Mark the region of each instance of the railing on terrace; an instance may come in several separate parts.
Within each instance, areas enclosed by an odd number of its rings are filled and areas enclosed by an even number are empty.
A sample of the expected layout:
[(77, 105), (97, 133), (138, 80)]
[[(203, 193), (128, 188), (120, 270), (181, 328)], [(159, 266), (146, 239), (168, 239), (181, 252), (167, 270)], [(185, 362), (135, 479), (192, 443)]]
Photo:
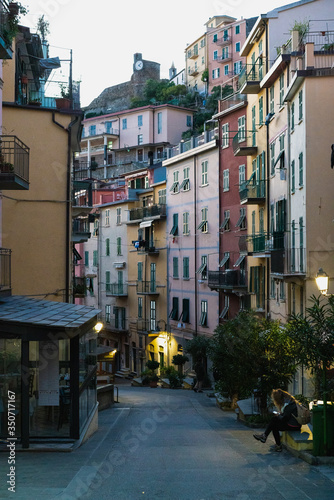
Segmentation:
[(248, 82), (257, 82), (261, 81), (264, 75), (263, 72), (263, 65), (254, 63), (255, 64), (246, 64), (242, 69), (239, 75), (239, 87), (241, 88)]
[(157, 282), (155, 281), (137, 281), (137, 294), (155, 294), (159, 293), (157, 290)]
[(225, 271), (208, 271), (208, 286), (211, 288), (233, 288), (246, 287), (247, 285), (246, 277), (245, 273), (237, 269), (233, 269)]
[[(139, 318), (137, 321), (137, 331), (140, 332), (148, 333), (148, 332), (153, 330), (156, 328), (152, 328), (150, 327), (155, 325), (153, 324), (152, 326), (150, 320), (142, 319)], [(155, 323), (154, 321), (153, 323)]]
[(178, 155), (191, 150), (209, 142), (213, 141), (214, 139), (218, 139), (219, 135), (219, 131), (217, 127), (212, 130), (207, 130), (202, 134), (198, 136), (194, 136), (186, 141), (182, 142), (175, 146), (167, 149), (166, 154), (167, 152), (167, 158), (172, 158)]
[(82, 135), (82, 139), (91, 138), (89, 139), (103, 135), (119, 135), (119, 129), (113, 128), (111, 128), (107, 126), (102, 126), (101, 124), (97, 124), (95, 129), (90, 129), (89, 126), (86, 126), (84, 130), (84, 134)]
[(151, 205), (151, 206), (135, 208), (130, 210), (129, 213), (129, 220), (132, 221), (136, 220), (140, 220), (146, 217), (166, 216), (166, 205), (161, 205), (157, 204), (155, 205)]
[(115, 282), (117, 283), (107, 283), (106, 286), (106, 295), (117, 296), (127, 296), (128, 294), (128, 284), (126, 283), (119, 283)]
[(251, 203), (252, 201), (256, 203), (257, 200), (264, 200), (266, 193), (266, 180), (252, 181), (248, 180), (241, 185), (239, 191), (240, 198), (240, 202), (246, 202)]
[(15, 136), (7, 135), (2, 135), (0, 138), (0, 173), (2, 172), (13, 173), (17, 175), (27, 182), (29, 181), (29, 147), (27, 146)]
[(270, 250), (271, 242), (269, 238), (268, 240), (268, 233), (265, 232), (261, 232), (256, 234), (248, 235), (248, 251), (251, 253), (256, 253), (268, 251)]
[[(116, 317), (114, 318), (110, 318), (106, 324), (107, 330), (108, 328), (108, 327), (114, 330), (119, 330), (124, 331), (128, 330), (128, 320), (126, 319)], [(111, 348), (110, 350), (112, 351), (113, 349)]]
[(230, 44), (232, 40), (230, 36), (222, 36), (224, 37), (216, 38), (218, 39), (214, 42), (218, 45), (221, 46), (225, 45)]
[(11, 249), (1, 248), (0, 249), (0, 291), (6, 290), (10, 290), (11, 288)]
[(72, 227), (73, 233), (90, 233), (90, 229), (88, 219), (74, 219), (73, 221), (73, 225)]
[(218, 112), (222, 112), (230, 109), (241, 104), (243, 104), (247, 103), (247, 96), (248, 95), (244, 94), (237, 93), (230, 96), (225, 99), (221, 100), (218, 101)]
[(73, 294), (76, 296), (82, 296), (86, 295), (87, 291), (86, 277), (79, 277), (75, 276), (73, 280)]
[[(290, 275), (299, 274), (305, 274), (306, 270), (306, 248), (290, 248), (285, 250), (286, 266), (286, 274)], [(320, 267), (320, 262), (319, 265)]]

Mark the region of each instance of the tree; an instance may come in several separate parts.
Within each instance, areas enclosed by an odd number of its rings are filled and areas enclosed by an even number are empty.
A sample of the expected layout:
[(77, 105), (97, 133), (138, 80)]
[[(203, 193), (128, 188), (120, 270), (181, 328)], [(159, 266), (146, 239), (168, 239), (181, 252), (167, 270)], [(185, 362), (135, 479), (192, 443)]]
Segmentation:
[(197, 360), (206, 358), (210, 342), (210, 340), (206, 337), (202, 335), (197, 335), (192, 339), (188, 341), (185, 347), (185, 351), (191, 355), (192, 357), (193, 362), (195, 365)]
[(178, 370), (179, 374), (182, 374), (183, 370), (183, 365), (189, 360), (188, 356), (180, 354), (176, 354), (178, 355), (174, 355), (172, 359), (172, 363), (177, 366), (178, 366)]
[(47, 40), (47, 35), (51, 34), (50, 33), (49, 26), (49, 21), (46, 20), (43, 13), (38, 19), (36, 29), (37, 33), (40, 34), (41, 40), (42, 42), (46, 42)]

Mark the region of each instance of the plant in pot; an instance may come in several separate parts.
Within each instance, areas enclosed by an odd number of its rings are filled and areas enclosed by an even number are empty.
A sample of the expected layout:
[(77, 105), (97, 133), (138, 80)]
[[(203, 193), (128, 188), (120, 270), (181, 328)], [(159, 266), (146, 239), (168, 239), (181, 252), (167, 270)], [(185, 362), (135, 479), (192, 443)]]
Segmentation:
[(159, 368), (160, 364), (158, 361), (153, 360), (149, 360), (145, 363), (149, 371), (150, 369), (150, 373), (149, 377), (150, 381), (150, 386), (153, 387), (157, 387), (157, 383), (159, 379), (158, 375), (154, 372)]
[(62, 83), (60, 85), (60, 93), (61, 97), (59, 98), (55, 98), (56, 105), (57, 109), (70, 109), (71, 105), (71, 92), (69, 86)]
[(5, 156), (4, 158), (3, 154), (0, 154), (0, 172), (5, 173), (9, 173), (14, 171), (14, 167), (12, 163), (6, 161)]

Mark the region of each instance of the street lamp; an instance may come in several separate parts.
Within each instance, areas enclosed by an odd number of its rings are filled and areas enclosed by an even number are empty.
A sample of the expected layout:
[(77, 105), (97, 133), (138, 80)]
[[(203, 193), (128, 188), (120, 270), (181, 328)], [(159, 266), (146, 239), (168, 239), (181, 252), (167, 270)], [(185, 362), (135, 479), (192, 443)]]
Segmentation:
[(315, 279), (317, 286), (322, 295), (326, 296), (330, 296), (330, 294), (327, 294), (328, 288), (329, 278), (326, 272), (321, 268), (320, 267)]

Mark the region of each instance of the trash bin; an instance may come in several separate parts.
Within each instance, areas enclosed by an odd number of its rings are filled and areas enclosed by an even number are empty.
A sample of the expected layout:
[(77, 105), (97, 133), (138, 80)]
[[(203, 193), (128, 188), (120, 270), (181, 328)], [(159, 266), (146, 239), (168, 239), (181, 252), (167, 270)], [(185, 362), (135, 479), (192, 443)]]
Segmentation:
[[(313, 456), (324, 456), (325, 453), (324, 448), (324, 405), (317, 405), (313, 407), (312, 411), (313, 417)], [(326, 405), (327, 429), (327, 451), (331, 456), (334, 452), (334, 405)]]

